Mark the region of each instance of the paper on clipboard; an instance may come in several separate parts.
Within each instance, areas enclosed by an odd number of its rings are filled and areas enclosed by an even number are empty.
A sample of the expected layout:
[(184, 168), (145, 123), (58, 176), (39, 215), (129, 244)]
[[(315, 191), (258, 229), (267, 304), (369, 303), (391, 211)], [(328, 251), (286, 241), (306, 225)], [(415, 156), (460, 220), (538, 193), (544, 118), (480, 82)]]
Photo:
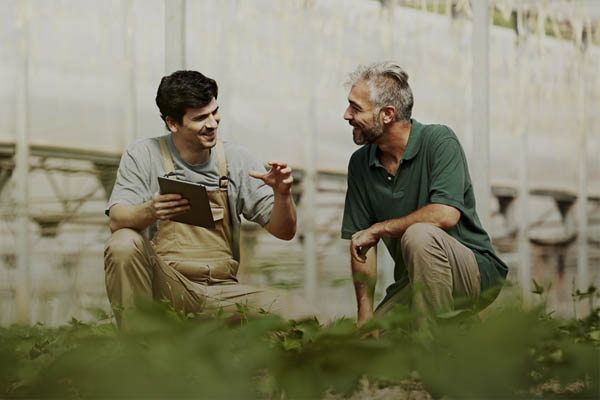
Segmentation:
[(191, 208), (188, 211), (170, 218), (173, 221), (206, 228), (210, 229), (214, 229), (215, 225), (206, 189), (203, 185), (179, 180), (166, 178), (162, 177), (158, 177), (158, 181), (161, 194), (180, 194), (183, 198), (187, 199)]

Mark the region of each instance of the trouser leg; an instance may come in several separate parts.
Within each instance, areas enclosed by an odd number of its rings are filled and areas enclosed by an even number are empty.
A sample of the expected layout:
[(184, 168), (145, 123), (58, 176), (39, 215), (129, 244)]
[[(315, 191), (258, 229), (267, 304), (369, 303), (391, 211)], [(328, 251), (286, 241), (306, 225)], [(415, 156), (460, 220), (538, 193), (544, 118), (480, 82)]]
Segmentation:
[(186, 312), (199, 312), (203, 310), (205, 302), (203, 286), (189, 280), (172, 268), (167, 265), (157, 256), (149, 242), (135, 230), (129, 229), (121, 229), (114, 232), (106, 244), (104, 253), (106, 290), (110, 303), (114, 310), (118, 325), (122, 326), (122, 310), (133, 307), (137, 299), (165, 298), (169, 300), (174, 308)]
[(467, 307), (473, 304), (480, 294), (480, 278), (478, 266), (473, 252), (444, 231), (430, 224), (419, 223), (413, 225), (407, 229), (401, 240), (403, 260), (408, 270), (411, 288), (402, 290), (380, 307), (377, 313), (380, 315), (389, 310), (396, 304), (410, 302), (415, 310), (425, 317), (432, 318), (438, 313), (452, 310), (456, 307)]
[(406, 231), (401, 240), (403, 259), (408, 269), (409, 276), (413, 289), (412, 306), (426, 317), (433, 317), (437, 313), (453, 310), (456, 304), (463, 307), (473, 305), (480, 293), (480, 278), (478, 265), (472, 251), (441, 229), (431, 224), (419, 223), (413, 225)]

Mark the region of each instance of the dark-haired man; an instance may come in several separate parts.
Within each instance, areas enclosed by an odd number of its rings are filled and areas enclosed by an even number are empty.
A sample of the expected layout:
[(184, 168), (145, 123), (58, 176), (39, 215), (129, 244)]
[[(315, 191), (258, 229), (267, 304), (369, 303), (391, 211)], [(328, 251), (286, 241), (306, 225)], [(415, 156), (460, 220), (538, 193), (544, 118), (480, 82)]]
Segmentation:
[(455, 133), (444, 125), (425, 125), (411, 118), (413, 97), (406, 72), (398, 65), (386, 61), (360, 67), (350, 76), (348, 84), (351, 88), (344, 117), (351, 125), (354, 142), (362, 147), (352, 155), (348, 169), (348, 183), (342, 229), (342, 238), (350, 239), (351, 262), (358, 305), (358, 326), (362, 325), (374, 316), (373, 299), (377, 262), (373, 249), (381, 238), (395, 261), (395, 283), (388, 288), (386, 296), (377, 309), (376, 314), (383, 314), (399, 303), (412, 306), (424, 319), (433, 320), (438, 313), (448, 311), (457, 306), (485, 305), (497, 292), (497, 288), (507, 274), (507, 267), (497, 256), (475, 210), (475, 200), (464, 153)]
[[(161, 79), (155, 102), (170, 134), (163, 136), (140, 140), (130, 145), (122, 157), (113, 191), (106, 209), (112, 234), (105, 248), (105, 266), (107, 293), (120, 327), (126, 322), (120, 310), (132, 307), (137, 298), (167, 298), (177, 310), (209, 314), (219, 309), (235, 312), (237, 304), (242, 304), (249, 314), (271, 312), (292, 319), (314, 316), (313, 309), (299, 298), (286, 291), (242, 285), (236, 279), (239, 262), (239, 237), (240, 215), (263, 226), (270, 234), (287, 241), (294, 237), (296, 228), (296, 210), (291, 194), (292, 177), (290, 168), (285, 163), (271, 162), (267, 173), (262, 164), (237, 144), (218, 141), (219, 109), (217, 101), (218, 89), (216, 82), (196, 71), (178, 71)], [(189, 182), (199, 183), (206, 186), (216, 228), (207, 229), (171, 221), (172, 217), (189, 210), (188, 201), (177, 194), (160, 194), (157, 177), (167, 175)]]

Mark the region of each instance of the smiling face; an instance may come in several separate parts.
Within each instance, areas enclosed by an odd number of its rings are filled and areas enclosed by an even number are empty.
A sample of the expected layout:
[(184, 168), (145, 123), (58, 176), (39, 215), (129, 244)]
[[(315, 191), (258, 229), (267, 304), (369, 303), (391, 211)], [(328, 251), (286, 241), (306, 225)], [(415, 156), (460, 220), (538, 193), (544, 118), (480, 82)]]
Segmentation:
[(171, 132), (176, 135), (188, 146), (196, 151), (209, 149), (215, 146), (217, 138), (217, 130), (220, 119), (218, 112), (219, 108), (215, 98), (213, 98), (209, 104), (200, 108), (188, 108), (185, 113), (180, 124), (167, 117), (167, 124)]
[(365, 81), (358, 81), (352, 88), (348, 97), (349, 104), (344, 114), (344, 119), (348, 121), (353, 128), (353, 139), (356, 145), (361, 145), (369, 143), (373, 143), (383, 135), (384, 131), (379, 119), (379, 112), (375, 112), (374, 108), (369, 99), (370, 94), (368, 86)]

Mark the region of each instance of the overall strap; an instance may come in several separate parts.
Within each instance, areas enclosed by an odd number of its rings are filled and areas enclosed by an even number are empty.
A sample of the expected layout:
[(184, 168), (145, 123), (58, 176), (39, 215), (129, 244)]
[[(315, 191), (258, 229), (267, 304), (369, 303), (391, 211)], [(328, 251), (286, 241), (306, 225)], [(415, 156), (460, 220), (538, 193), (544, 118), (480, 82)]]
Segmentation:
[(159, 140), (160, 148), (162, 156), (164, 168), (165, 168), (166, 176), (170, 178), (175, 174), (175, 170), (171, 154), (168, 147), (166, 136), (162, 136), (158, 138)]
[(218, 139), (215, 148), (217, 158), (219, 177), (220, 175), (219, 181), (219, 185), (221, 189), (226, 189), (229, 181), (227, 170), (227, 163), (223, 143)]

